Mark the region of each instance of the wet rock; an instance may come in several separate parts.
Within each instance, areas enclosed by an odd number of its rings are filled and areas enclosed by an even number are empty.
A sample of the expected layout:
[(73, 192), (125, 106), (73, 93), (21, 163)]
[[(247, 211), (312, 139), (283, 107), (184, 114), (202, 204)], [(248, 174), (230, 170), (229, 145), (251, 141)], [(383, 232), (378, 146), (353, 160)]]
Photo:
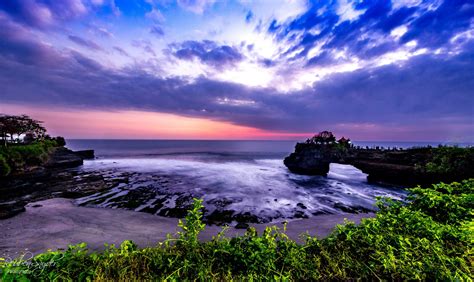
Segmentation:
[(0, 219), (6, 219), (14, 216), (26, 210), (25, 207), (25, 202), (19, 201), (11, 201), (13, 202), (0, 203)]
[(144, 208), (140, 210), (138, 210), (136, 211), (144, 212), (152, 214), (156, 214), (163, 206), (163, 202), (162, 200), (158, 200), (152, 204), (151, 205)]
[(94, 159), (95, 157), (95, 155), (94, 150), (82, 150), (78, 151), (74, 151), (74, 153), (83, 159)]
[(215, 210), (210, 214), (206, 216), (205, 217), (205, 221), (209, 223), (216, 224), (220, 225), (218, 224), (228, 223), (232, 221), (233, 219), (234, 211), (232, 210)]
[(340, 210), (344, 212), (351, 213), (364, 213), (373, 212), (373, 210), (360, 206), (349, 206), (340, 202), (338, 202), (334, 204), (333, 207)]
[(355, 211), (350, 207), (342, 203), (338, 202), (333, 205), (333, 207), (344, 212), (351, 213), (355, 213)]
[(193, 198), (191, 195), (180, 195), (175, 201), (175, 206), (177, 207), (189, 209), (192, 206)]
[(172, 217), (180, 218), (184, 218), (186, 216), (188, 209), (186, 208), (164, 208), (159, 211), (161, 212), (157, 213), (161, 216)]
[(249, 228), (249, 224), (241, 222), (240, 222), (236, 224), (235, 227), (237, 229), (247, 229)]
[(219, 208), (223, 208), (235, 202), (231, 199), (225, 198), (215, 198), (217, 199), (213, 199), (207, 202), (208, 203), (215, 206)]
[(304, 204), (300, 203), (297, 203), (297, 206), (302, 209), (307, 209), (307, 208)]
[(80, 193), (82, 192), (76, 191), (64, 191), (61, 195), (62, 197), (70, 199), (75, 199), (80, 197), (84, 195)]
[(294, 173), (306, 175), (319, 175), (326, 176), (329, 171), (329, 166), (332, 160), (332, 154), (330, 148), (322, 146), (306, 146), (306, 144), (301, 143), (297, 143), (295, 148), (295, 152), (291, 154), (284, 159), (284, 163), (287, 168)]
[(312, 212), (312, 215), (316, 216), (321, 215), (331, 214), (329, 212), (320, 210), (321, 211), (316, 211)]
[(245, 213), (236, 214), (233, 219), (238, 222), (251, 223), (260, 223), (263, 221), (259, 217), (249, 212), (245, 212)]
[[(17, 175), (11, 178), (4, 178), (0, 179), (0, 205), (4, 204), (2, 215), (14, 215), (24, 210), (24, 204), (54, 197), (79, 198), (102, 191), (107, 190), (114, 187), (115, 183), (106, 179), (99, 173), (87, 173), (75, 171), (68, 169), (64, 170), (59, 168), (55, 169), (51, 168), (32, 174)], [(20, 205), (4, 205), (11, 201), (25, 203)]]
[(296, 211), (293, 216), (295, 217), (293, 218), (308, 218), (308, 217), (304, 212), (300, 211)]
[(110, 200), (108, 197), (104, 197), (99, 200), (95, 202), (96, 205), (106, 201), (112, 207), (134, 210), (140, 206), (144, 203), (150, 198), (156, 197), (154, 191), (149, 189), (146, 187), (140, 187), (133, 190), (128, 190), (120, 191), (116, 194), (125, 192), (127, 192), (120, 196), (113, 196)]
[(75, 167), (79, 166), (83, 164), (83, 159), (78, 155), (77, 155), (72, 151), (66, 148), (62, 147), (58, 148), (54, 148), (56, 149), (50, 154), (49, 159), (45, 165), (48, 168), (68, 168)]

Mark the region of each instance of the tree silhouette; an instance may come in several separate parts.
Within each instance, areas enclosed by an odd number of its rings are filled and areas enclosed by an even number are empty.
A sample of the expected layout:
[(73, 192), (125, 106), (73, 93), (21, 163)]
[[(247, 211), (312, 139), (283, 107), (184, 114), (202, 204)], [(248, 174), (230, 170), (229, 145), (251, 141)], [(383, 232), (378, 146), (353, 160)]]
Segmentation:
[(43, 140), (46, 134), (46, 129), (41, 125), (42, 121), (35, 120), (26, 115), (17, 116), (0, 114), (0, 139), (2, 140), (3, 146), (7, 146), (7, 142), (14, 143), (15, 134), (19, 140), (23, 134), (29, 134), (27, 139), (34, 140)]
[(336, 142), (336, 138), (333, 134), (332, 132), (326, 131), (322, 131), (306, 141), (308, 143), (319, 144), (323, 145), (324, 144), (333, 144)]

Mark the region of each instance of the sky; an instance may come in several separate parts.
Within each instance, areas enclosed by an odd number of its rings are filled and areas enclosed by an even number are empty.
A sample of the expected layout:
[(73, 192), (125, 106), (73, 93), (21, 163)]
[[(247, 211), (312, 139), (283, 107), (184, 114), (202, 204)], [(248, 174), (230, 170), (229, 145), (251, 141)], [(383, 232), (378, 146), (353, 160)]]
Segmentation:
[(291, 0), (136, 0), (0, 0), (0, 114), (26, 114), (43, 121), (50, 134), (76, 138), (176, 139), (303, 139), (325, 129), (354, 140), (474, 142), (474, 2), (469, 0), (325, 1)]

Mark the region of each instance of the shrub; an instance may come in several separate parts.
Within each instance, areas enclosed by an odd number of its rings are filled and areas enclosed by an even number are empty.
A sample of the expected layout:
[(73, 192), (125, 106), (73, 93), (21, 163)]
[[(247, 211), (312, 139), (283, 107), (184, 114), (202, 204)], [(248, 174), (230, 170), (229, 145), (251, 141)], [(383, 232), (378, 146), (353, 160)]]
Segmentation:
[(6, 176), (11, 172), (11, 168), (4, 156), (0, 154), (0, 176)]
[(472, 170), (474, 169), (474, 147), (469, 147), (465, 148), (444, 146), (440, 146), (437, 148), (432, 148), (432, 154), (431, 159), (426, 163), (425, 167), (426, 171), (431, 173), (445, 175), (452, 175), (453, 177), (467, 175), (472, 174)]
[(60, 146), (56, 140), (44, 140), (42, 141), (37, 141), (27, 145), (14, 145), (6, 147), (0, 147), (0, 176), (5, 176), (9, 174), (14, 171), (18, 171), (23, 169), (24, 167), (29, 166), (41, 165), (48, 160), (48, 153), (56, 147)]
[(65, 146), (66, 144), (65, 138), (60, 136), (57, 137), (53, 139), (56, 143), (56, 146)]
[(410, 194), (408, 198), (411, 202), (411, 209), (423, 212), (439, 222), (446, 224), (458, 225), (466, 221), (472, 221), (474, 218), (473, 209), (474, 211), (474, 179), (469, 179), (460, 183), (456, 182), (449, 184), (441, 183), (433, 185), (429, 188), (422, 188), (420, 187), (409, 189)]

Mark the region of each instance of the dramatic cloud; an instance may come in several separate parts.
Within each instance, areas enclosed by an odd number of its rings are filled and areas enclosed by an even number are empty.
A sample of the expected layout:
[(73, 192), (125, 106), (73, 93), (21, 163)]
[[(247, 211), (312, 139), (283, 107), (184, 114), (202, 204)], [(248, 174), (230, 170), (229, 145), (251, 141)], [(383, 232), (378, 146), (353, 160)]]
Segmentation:
[(87, 7), (79, 0), (49, 1), (21, 0), (16, 1), (0, 1), (0, 10), (3, 10), (14, 17), (19, 21), (35, 27), (44, 28), (54, 23), (54, 21), (61, 20), (68, 20), (82, 16), (87, 13)]
[(150, 33), (154, 34), (156, 36), (160, 37), (164, 35), (164, 32), (161, 26), (157, 25), (153, 25), (150, 29)]
[(215, 67), (223, 67), (227, 65), (232, 65), (242, 60), (243, 58), (242, 54), (234, 47), (226, 45), (219, 45), (215, 42), (207, 40), (201, 42), (195, 41), (186, 41), (181, 43), (177, 43), (169, 45), (170, 48), (175, 56), (180, 59), (185, 60), (190, 60), (197, 59), (206, 64), (211, 65)]
[(428, 11), (415, 19), (410, 23), (407, 33), (402, 36), (401, 42), (407, 42), (414, 39), (418, 40), (420, 47), (427, 47), (433, 49), (440, 47), (447, 43), (453, 36), (460, 32), (465, 30), (473, 25), (474, 9), (474, 3), (467, 1), (456, 0), (452, 1), (444, 1), (436, 10)]
[(201, 14), (203, 13), (205, 9), (213, 5), (216, 1), (214, 0), (177, 0), (178, 4), (183, 8), (194, 13)]
[(113, 49), (119, 54), (123, 56), (130, 57), (130, 56), (126, 51), (121, 48), (117, 46), (114, 46)]
[(98, 51), (103, 50), (98, 44), (91, 40), (85, 39), (78, 36), (70, 35), (67, 37), (73, 42), (81, 46), (94, 50)]
[(0, 13), (0, 38), (0, 57), (14, 61), (20, 64), (49, 64), (61, 58), (51, 51), (51, 48), (45, 44), (40, 42), (29, 30), (22, 26), (9, 20), (6, 16)]
[(148, 40), (135, 40), (130, 44), (135, 47), (140, 48), (151, 55), (156, 57), (156, 53), (154, 50), (152, 43)]
[[(330, 53), (336, 53), (335, 50), (364, 59), (375, 57), (397, 50), (404, 44), (414, 40), (418, 43), (417, 48), (426, 47), (432, 49), (436, 49), (448, 43), (458, 33), (467, 29), (472, 25), (474, 14), (474, 5), (461, 1), (446, 1), (434, 10), (429, 5), (421, 5), (417, 7), (405, 7), (393, 8), (390, 1), (365, 1), (355, 4), (348, 4), (350, 9), (361, 12), (360, 16), (352, 19), (348, 19), (341, 22), (341, 17), (338, 13), (338, 5), (334, 1), (323, 4), (313, 4), (307, 12), (291, 21), (284, 23), (279, 23), (275, 20), (269, 24), (268, 32), (275, 34), (276, 38), (290, 43), (290, 47), (283, 55), (288, 56), (293, 55), (293, 59), (307, 57), (314, 62), (322, 61), (331, 63)], [(389, 35), (393, 30), (403, 25), (407, 26), (407, 31), (398, 39)], [(307, 55), (314, 47), (320, 53), (313, 57)]]
[(92, 23), (90, 23), (87, 25), (89, 29), (89, 32), (97, 36), (102, 37), (110, 38), (114, 37), (113, 33), (107, 29), (108, 28)]
[[(346, 123), (369, 124), (406, 125), (416, 122), (422, 124), (441, 123), (445, 120), (455, 120), (459, 124), (469, 125), (472, 120), (472, 91), (474, 84), (472, 41), (465, 44), (466, 52), (450, 57), (427, 55), (416, 56), (401, 65), (391, 65), (345, 73), (335, 74), (309, 88), (288, 94), (283, 93), (271, 88), (254, 88), (234, 83), (214, 81), (202, 77), (192, 82), (179, 78), (160, 78), (137, 69), (113, 71), (79, 53), (58, 54), (54, 49), (45, 49), (50, 58), (67, 58), (67, 63), (50, 68), (39, 65), (27, 67), (7, 57), (2, 57), (0, 64), (0, 85), (3, 85), (2, 102), (18, 103), (52, 104), (72, 107), (128, 109), (137, 109), (173, 113), (189, 116), (210, 118), (269, 130), (288, 131), (308, 131), (324, 127), (334, 127)], [(35, 50), (23, 46), (29, 46), (28, 42), (9, 42), (20, 55), (35, 56)]]
[(154, 8), (150, 11), (151, 12), (146, 13), (146, 17), (153, 20), (153, 21), (160, 22), (160, 23), (165, 21), (165, 17), (163, 15), (158, 9)]
[(252, 11), (248, 11), (248, 13), (247, 13), (245, 18), (247, 23), (250, 23), (254, 18), (254, 13), (253, 15)]

